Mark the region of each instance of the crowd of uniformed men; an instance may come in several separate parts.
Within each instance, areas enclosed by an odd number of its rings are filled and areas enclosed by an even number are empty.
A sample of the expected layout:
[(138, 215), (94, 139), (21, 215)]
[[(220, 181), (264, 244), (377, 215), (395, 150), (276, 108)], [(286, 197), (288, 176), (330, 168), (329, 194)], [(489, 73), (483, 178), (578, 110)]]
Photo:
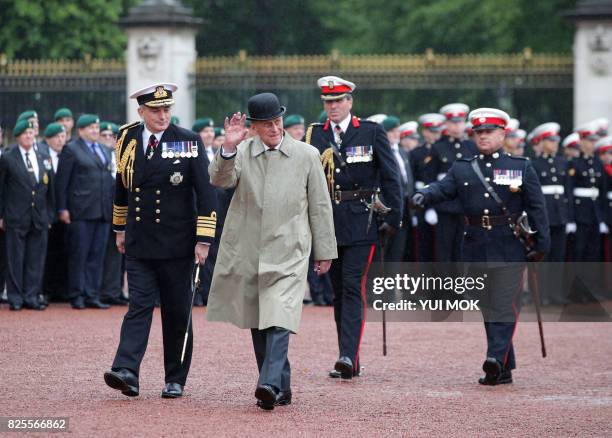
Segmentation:
[[(121, 257), (115, 246), (114, 236), (110, 229), (116, 169), (115, 145), (119, 128), (115, 123), (102, 121), (95, 114), (82, 114), (76, 120), (68, 107), (55, 111), (54, 120), (41, 129), (37, 111), (28, 110), (21, 113), (13, 130), (16, 144), (3, 146), (0, 164), (0, 282), (7, 285), (5, 299), (13, 310), (28, 308), (42, 310), (52, 301), (69, 301), (73, 308), (104, 308), (127, 303)], [(516, 156), (529, 156), (539, 178), (550, 225), (551, 248), (546, 257), (547, 261), (610, 261), (609, 231), (612, 219), (612, 137), (608, 135), (608, 119), (602, 118), (582, 124), (561, 140), (559, 123), (547, 122), (535, 127), (527, 134), (513, 117), (505, 128), (504, 152)], [(384, 192), (384, 166), (394, 166), (401, 179), (403, 216), (397, 218), (398, 232), (390, 237), (386, 251), (386, 261), (425, 262), (460, 261), (465, 224), (464, 214), (457, 200), (446, 201), (421, 211), (411, 208), (409, 200), (415, 191), (443, 178), (457, 159), (477, 155), (471, 123), (467, 122), (468, 106), (461, 103), (451, 103), (434, 112), (421, 115), (418, 119), (404, 122), (392, 115), (377, 114), (362, 120), (351, 115), (346, 126), (375, 122), (390, 145), (390, 154), (377, 160), (383, 165), (382, 197), (391, 200), (394, 194)], [(334, 123), (325, 113), (336, 109), (326, 107), (307, 139), (304, 116), (293, 114), (285, 116), (284, 127), (292, 137), (312, 142), (312, 136), (324, 135)], [(195, 120), (192, 130), (200, 136), (209, 162), (225, 138), (223, 128), (216, 126), (212, 118), (206, 117)], [(317, 305), (331, 305), (333, 298), (331, 281), (326, 277), (318, 278), (313, 273), (309, 279), (311, 301)], [(338, 241), (351, 241), (361, 215), (348, 214), (345, 224), (336, 222)], [(215, 256), (202, 272), (204, 285), (194, 304), (205, 305)], [(368, 175), (364, 168), (351, 175), (346, 185), (363, 186), (367, 179), (375, 180), (382, 175)], [(566, 296), (542, 296), (543, 304), (564, 304)], [(354, 163), (367, 162), (369, 151), (355, 150)], [(216, 188), (222, 205), (227, 208), (232, 194)], [(372, 226), (370, 240), (376, 241), (376, 231)], [(346, 192), (331, 187), (332, 194)]]

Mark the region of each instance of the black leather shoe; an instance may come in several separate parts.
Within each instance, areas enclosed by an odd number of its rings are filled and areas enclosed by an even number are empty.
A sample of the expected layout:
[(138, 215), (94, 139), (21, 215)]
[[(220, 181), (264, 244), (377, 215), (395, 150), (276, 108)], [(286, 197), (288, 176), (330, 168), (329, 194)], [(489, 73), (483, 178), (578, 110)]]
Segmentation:
[(482, 368), (485, 373), (485, 376), (479, 379), (479, 384), (493, 386), (500, 384), (500, 379), (502, 375), (502, 367), (500, 363), (494, 358), (489, 357), (484, 361)]
[(100, 300), (91, 300), (93, 301), (88, 301), (84, 304), (87, 308), (106, 309), (110, 308), (110, 305), (102, 303)]
[(340, 377), (343, 379), (352, 379), (354, 373), (354, 369), (352, 361), (349, 357), (343, 356), (336, 361), (334, 368), (334, 370), (340, 373)]
[(138, 377), (128, 369), (121, 368), (116, 370), (112, 370), (104, 373), (104, 379), (106, 384), (111, 388), (119, 390), (124, 395), (134, 397), (139, 395), (139, 388)]
[[(329, 377), (332, 378), (340, 378), (342, 374), (334, 369), (329, 372)], [(364, 369), (363, 367), (359, 367), (362, 369), (358, 370), (354, 370), (353, 375), (353, 377), (360, 377)]]
[(18, 311), (22, 310), (23, 305), (21, 304), (10, 304), (10, 307), (9, 307), (11, 311)]
[(265, 385), (258, 386), (255, 392), (255, 396), (258, 400), (257, 405), (261, 408), (265, 410), (273, 410), (275, 405), (277, 401), (277, 392), (272, 386), (264, 384)]
[(164, 398), (178, 398), (182, 396), (183, 394), (183, 385), (182, 385), (178, 383), (166, 383), (164, 389), (162, 390), (161, 397)]
[[(290, 389), (286, 391), (281, 391), (277, 394), (275, 403), (273, 404), (276, 406), (285, 406), (291, 404), (292, 400), (292, 394)], [(261, 407), (263, 409), (261, 400), (257, 400), (257, 406)]]
[(46, 309), (46, 306), (44, 306), (41, 304), (37, 302), (35, 303), (26, 303), (28, 302), (24, 303), (24, 307), (27, 309), (41, 311)]
[(71, 307), (78, 310), (85, 309), (85, 304), (83, 298), (79, 297), (71, 300)]

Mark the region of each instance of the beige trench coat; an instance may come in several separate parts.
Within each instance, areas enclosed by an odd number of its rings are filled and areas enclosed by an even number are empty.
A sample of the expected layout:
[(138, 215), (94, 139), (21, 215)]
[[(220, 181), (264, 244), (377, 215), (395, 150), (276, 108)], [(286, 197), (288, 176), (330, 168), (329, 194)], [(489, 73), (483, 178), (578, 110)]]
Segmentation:
[(256, 328), (263, 329), (274, 326), (281, 327), (296, 333), (299, 326), (312, 241), (315, 260), (329, 260), (337, 258), (337, 251), (330, 198), (318, 151), (310, 145), (293, 139), (286, 133), (278, 151), (268, 152), (258, 136), (239, 143), (235, 159), (223, 159), (218, 152), (209, 167), (211, 184), (225, 188), (237, 187), (225, 221), (208, 301), (206, 320), (229, 322), (241, 328)]

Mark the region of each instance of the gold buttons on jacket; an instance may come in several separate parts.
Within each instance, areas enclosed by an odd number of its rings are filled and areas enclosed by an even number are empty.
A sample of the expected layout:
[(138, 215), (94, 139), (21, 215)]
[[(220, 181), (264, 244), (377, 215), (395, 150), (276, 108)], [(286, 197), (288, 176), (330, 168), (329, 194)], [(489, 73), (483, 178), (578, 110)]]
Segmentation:
[(160, 209), (156, 209), (156, 214), (160, 214)]
[(138, 202), (140, 201), (140, 198), (139, 197), (135, 197), (135, 201)]
[(140, 221), (142, 219), (138, 216), (134, 219), (136, 219), (136, 221)]
[(160, 190), (156, 190), (156, 194), (159, 195), (161, 194), (161, 191)]
[(135, 191), (138, 193), (140, 193), (140, 188), (136, 188)]
[(158, 217), (155, 221), (156, 223), (160, 223), (160, 219)]
[(158, 199), (156, 199), (156, 204), (160, 204), (160, 200)]
[(135, 210), (136, 212), (140, 212), (141, 208), (140, 210), (140, 207), (136, 207)]

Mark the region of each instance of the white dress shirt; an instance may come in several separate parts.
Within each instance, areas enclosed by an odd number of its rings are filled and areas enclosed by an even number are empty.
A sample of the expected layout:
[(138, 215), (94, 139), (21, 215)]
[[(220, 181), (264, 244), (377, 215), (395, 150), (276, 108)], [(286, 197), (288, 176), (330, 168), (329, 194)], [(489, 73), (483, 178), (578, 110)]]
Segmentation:
[(59, 153), (54, 150), (51, 148), (49, 148), (49, 151), (51, 159), (53, 170), (55, 174), (57, 171), (59, 157)]
[(151, 135), (154, 135), (156, 138), (159, 146), (160, 141), (164, 131), (154, 134), (148, 130), (145, 123), (142, 136), (143, 151), (146, 155), (146, 150), (148, 146), (149, 140)]
[(352, 116), (349, 112), (349, 115), (339, 123), (337, 124), (334, 122), (330, 120), (330, 122), (335, 141), (338, 145), (339, 143), (339, 137), (336, 131), (336, 126), (339, 125), (341, 129), (343, 134), (346, 133), (347, 130), (352, 118)]
[(20, 146), (19, 147), (19, 148), (24, 164), (27, 170), (26, 153), (30, 154), (28, 156), (33, 168), (35, 177), (37, 182), (39, 181), (39, 170), (38, 161), (36, 155), (36, 154), (33, 148), (30, 148), (30, 150), (26, 152), (27, 151)]

